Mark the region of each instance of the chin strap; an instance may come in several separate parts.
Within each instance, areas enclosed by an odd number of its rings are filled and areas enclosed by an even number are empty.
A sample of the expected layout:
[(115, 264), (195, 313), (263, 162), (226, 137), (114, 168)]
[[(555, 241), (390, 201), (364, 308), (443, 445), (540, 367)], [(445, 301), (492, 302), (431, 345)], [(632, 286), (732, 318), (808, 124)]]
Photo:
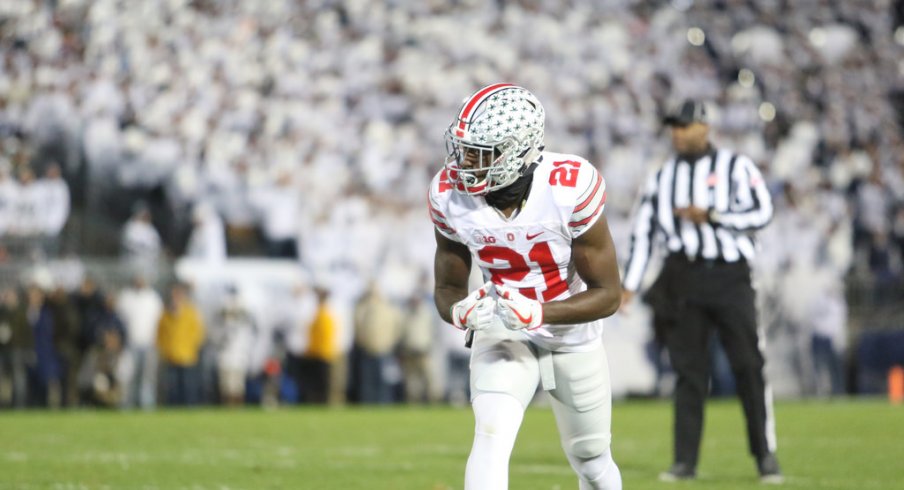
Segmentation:
[(508, 208), (521, 202), (528, 196), (533, 178), (533, 174), (538, 165), (539, 161), (530, 164), (523, 172), (521, 176), (512, 184), (502, 189), (488, 193), (485, 197), (487, 203), (497, 209), (502, 210)]

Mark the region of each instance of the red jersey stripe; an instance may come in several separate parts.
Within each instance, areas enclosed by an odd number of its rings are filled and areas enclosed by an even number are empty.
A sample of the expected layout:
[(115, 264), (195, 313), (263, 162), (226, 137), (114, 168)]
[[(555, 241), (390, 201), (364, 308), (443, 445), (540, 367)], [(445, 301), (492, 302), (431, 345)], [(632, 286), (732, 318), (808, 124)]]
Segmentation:
[(576, 222), (570, 222), (568, 226), (574, 227), (581, 226), (586, 224), (592, 220), (601, 210), (604, 206), (605, 202), (605, 192), (603, 198), (598, 205), (595, 211), (588, 217), (580, 221)]
[(590, 204), (597, 193), (602, 184), (603, 180), (599, 174), (597, 180), (593, 190), (587, 198), (574, 209), (573, 213), (579, 212)]
[(431, 219), (436, 226), (442, 230), (443, 230), (450, 233), (455, 233), (455, 230), (450, 227), (446, 224), (431, 217)]
[[(433, 200), (432, 200), (430, 191), (428, 188), (427, 197), (428, 208), (430, 212), (434, 213), (441, 218), (445, 218), (445, 217), (440, 211), (435, 208), (433, 204)], [(445, 169), (443, 172), (446, 173)], [(442, 185), (442, 180), (440, 182)]]

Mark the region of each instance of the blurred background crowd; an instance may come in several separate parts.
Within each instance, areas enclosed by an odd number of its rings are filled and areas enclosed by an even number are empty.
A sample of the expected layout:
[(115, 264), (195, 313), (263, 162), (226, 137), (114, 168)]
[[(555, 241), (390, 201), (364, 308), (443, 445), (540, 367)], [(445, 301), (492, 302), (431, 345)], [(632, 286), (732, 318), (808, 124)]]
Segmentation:
[[(586, 156), (599, 167), (609, 186), (607, 216), (621, 257), (626, 258), (631, 215), (642, 181), (670, 151), (660, 120), (667, 105), (686, 96), (707, 100), (713, 117), (714, 142), (748, 154), (765, 172), (776, 204), (775, 220), (760, 235), (761, 255), (756, 267), (770, 376), (780, 397), (881, 392), (887, 368), (904, 356), (904, 201), (904, 1), (690, 0), (448, 1), (4, 0), (0, 8), (0, 406), (151, 406), (159, 403), (466, 401), (467, 355), (459, 332), (441, 323), (431, 308), (433, 233), (423, 205), (427, 184), (444, 160), (442, 135), (464, 96), (494, 81), (511, 81), (532, 90), (547, 108), (547, 148)], [(647, 310), (640, 308), (606, 322), (615, 395), (661, 395), (670, 391), (670, 369), (654, 343)], [(733, 388), (724, 355), (713, 350), (713, 392), (729, 394)]]

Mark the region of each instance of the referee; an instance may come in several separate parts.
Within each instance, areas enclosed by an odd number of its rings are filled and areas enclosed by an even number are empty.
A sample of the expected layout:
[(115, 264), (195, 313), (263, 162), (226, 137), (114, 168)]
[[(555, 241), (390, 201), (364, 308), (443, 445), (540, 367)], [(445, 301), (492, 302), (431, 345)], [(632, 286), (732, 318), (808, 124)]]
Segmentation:
[(782, 476), (775, 455), (776, 444), (770, 393), (764, 378), (764, 362), (757, 325), (754, 294), (749, 265), (755, 257), (756, 247), (753, 232), (769, 223), (773, 212), (770, 194), (758, 169), (749, 158), (727, 149), (714, 148), (709, 141), (705, 106), (699, 101), (687, 100), (666, 116), (664, 123), (670, 127), (674, 153), (646, 184), (632, 233), (631, 250), (624, 276), (623, 306), (629, 304), (639, 287), (656, 242), (661, 237), (668, 254), (659, 277), (654, 285), (672, 320), (662, 335), (678, 378), (674, 397), (674, 465), (659, 478), (668, 481), (695, 479), (702, 433), (704, 405), (708, 390), (709, 339), (713, 330), (717, 332), (730, 361), (746, 419), (750, 451), (756, 459), (760, 480), (765, 483), (782, 483)]

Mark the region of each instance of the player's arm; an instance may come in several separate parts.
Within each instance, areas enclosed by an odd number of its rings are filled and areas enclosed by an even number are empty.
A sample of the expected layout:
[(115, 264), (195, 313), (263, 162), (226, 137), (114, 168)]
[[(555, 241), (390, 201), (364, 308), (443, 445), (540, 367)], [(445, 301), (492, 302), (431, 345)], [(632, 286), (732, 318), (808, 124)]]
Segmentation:
[(453, 305), (468, 296), (468, 283), (471, 267), (471, 257), (468, 249), (464, 244), (451, 240), (435, 230), (436, 250), (434, 263), (435, 285), (434, 297), (436, 306), (441, 317), (449, 323), (454, 323), (450, 313)]
[(587, 290), (560, 301), (547, 302), (542, 305), (544, 322), (548, 324), (562, 324), (583, 323), (610, 316), (618, 309), (621, 299), (621, 286), (615, 250), (605, 215), (602, 215), (590, 228), (572, 242), (572, 257), (578, 274), (587, 286)]

